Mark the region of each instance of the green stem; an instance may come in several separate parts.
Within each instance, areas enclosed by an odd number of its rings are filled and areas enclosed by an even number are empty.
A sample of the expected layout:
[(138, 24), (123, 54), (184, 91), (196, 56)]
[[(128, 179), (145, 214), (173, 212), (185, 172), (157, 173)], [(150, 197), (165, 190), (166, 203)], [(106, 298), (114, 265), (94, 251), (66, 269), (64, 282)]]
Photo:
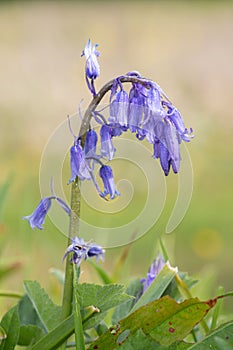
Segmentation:
[[(78, 184), (78, 178), (76, 181), (72, 183), (71, 194), (71, 209), (70, 220), (68, 240), (68, 247), (71, 243), (71, 239), (75, 236), (79, 236), (79, 229), (80, 209), (81, 195), (80, 188)], [(70, 261), (67, 257), (66, 261), (65, 280), (63, 293), (62, 312), (62, 320), (64, 320), (71, 315), (72, 311), (73, 295), (73, 267)], [(61, 350), (66, 348), (66, 344), (62, 344)]]
[(5, 291), (0, 291), (0, 297), (6, 297), (15, 298), (19, 298), (19, 299), (23, 297), (23, 294), (21, 294), (17, 292)]

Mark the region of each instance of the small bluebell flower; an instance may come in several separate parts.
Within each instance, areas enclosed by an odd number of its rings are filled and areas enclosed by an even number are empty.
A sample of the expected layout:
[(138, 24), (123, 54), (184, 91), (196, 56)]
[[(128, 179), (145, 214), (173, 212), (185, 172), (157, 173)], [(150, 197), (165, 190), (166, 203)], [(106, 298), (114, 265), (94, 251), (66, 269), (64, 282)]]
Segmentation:
[(113, 144), (112, 139), (112, 130), (110, 126), (106, 124), (103, 124), (100, 130), (101, 144), (101, 155), (109, 160), (112, 160), (114, 156), (116, 150)]
[(143, 286), (143, 294), (146, 290), (151, 284), (155, 279), (164, 266), (165, 264), (164, 258), (163, 258), (161, 254), (158, 254), (158, 255), (154, 261), (152, 263), (149, 269), (147, 274), (147, 278), (142, 279), (141, 282)]
[(77, 177), (81, 180), (85, 179), (90, 180), (91, 178), (90, 170), (86, 161), (82, 147), (78, 138), (74, 143), (70, 150), (70, 161), (71, 173), (71, 177), (68, 183), (69, 184), (75, 181), (76, 177)]
[(33, 229), (37, 228), (41, 230), (43, 229), (42, 225), (43, 225), (47, 214), (51, 206), (52, 202), (52, 200), (56, 200), (63, 210), (69, 215), (70, 215), (70, 209), (66, 203), (60, 198), (56, 196), (52, 196), (48, 197), (42, 198), (38, 205), (32, 214), (28, 216), (24, 216), (23, 219), (27, 220), (29, 223), (32, 229)]
[(104, 186), (104, 191), (99, 194), (103, 197), (106, 197), (108, 194), (110, 197), (110, 199), (112, 199), (116, 196), (119, 196), (120, 194), (116, 189), (115, 183), (114, 182), (113, 173), (111, 167), (106, 165), (102, 165), (99, 171), (99, 174), (103, 182)]
[(25, 216), (22, 218), (28, 220), (29, 223), (32, 229), (33, 229), (37, 228), (41, 230), (43, 229), (42, 225), (43, 225), (47, 214), (51, 206), (52, 198), (53, 197), (48, 197), (41, 199), (41, 200), (35, 210), (32, 214), (28, 216)]
[[(83, 51), (81, 56), (85, 56), (86, 60), (86, 79), (89, 90), (91, 91), (93, 95), (97, 95), (96, 94), (94, 86), (94, 81), (100, 74), (100, 67), (97, 58), (100, 54), (99, 53), (96, 49), (98, 45), (99, 44), (96, 44), (92, 46), (90, 39), (89, 39), (84, 50)], [(88, 79), (90, 79), (92, 83), (90, 83)]]
[(84, 153), (86, 158), (89, 157), (96, 157), (96, 147), (98, 139), (97, 132), (96, 134), (95, 130), (88, 130), (86, 134), (86, 138), (84, 148)]
[(95, 244), (89, 242), (85, 242), (82, 238), (75, 237), (73, 238), (72, 239), (72, 244), (67, 248), (63, 257), (63, 261), (66, 258), (69, 253), (73, 253), (73, 254), (70, 259), (70, 262), (75, 264), (79, 266), (80, 265), (82, 261), (95, 256), (98, 261), (99, 258), (104, 259), (105, 250), (101, 247)]

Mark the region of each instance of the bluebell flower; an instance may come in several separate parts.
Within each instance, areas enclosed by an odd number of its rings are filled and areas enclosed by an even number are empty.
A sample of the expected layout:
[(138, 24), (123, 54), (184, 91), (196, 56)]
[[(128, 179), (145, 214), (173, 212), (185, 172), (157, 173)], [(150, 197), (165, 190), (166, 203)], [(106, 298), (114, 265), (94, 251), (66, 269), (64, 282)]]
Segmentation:
[(183, 120), (180, 113), (177, 108), (175, 108), (172, 104), (168, 102), (164, 102), (163, 104), (167, 107), (167, 116), (171, 122), (172, 122), (176, 129), (179, 135), (183, 141), (188, 142), (190, 141), (193, 136), (192, 134), (193, 130), (191, 128), (189, 132), (187, 128), (186, 129)]
[(143, 286), (143, 294), (146, 290), (151, 284), (155, 279), (164, 266), (165, 264), (164, 258), (163, 258), (161, 254), (158, 254), (158, 255), (154, 261), (152, 263), (149, 269), (147, 274), (147, 278), (142, 279), (141, 282)]
[(127, 92), (123, 90), (123, 88), (115, 94), (115, 99), (111, 102), (110, 107), (110, 115), (111, 119), (108, 119), (113, 123), (118, 123), (125, 128), (126, 131), (128, 124), (129, 101), (129, 98)]
[(113, 173), (111, 167), (106, 165), (102, 165), (99, 171), (99, 174), (103, 182), (104, 186), (104, 191), (99, 194), (103, 197), (106, 197), (108, 194), (110, 197), (110, 199), (112, 199), (116, 196), (119, 196), (120, 194), (116, 189), (115, 183), (114, 182)]
[(68, 254), (73, 253), (70, 259), (70, 262), (75, 264), (79, 266), (81, 264), (82, 260), (86, 260), (87, 258), (96, 257), (97, 261), (100, 257), (103, 261), (105, 252), (103, 248), (93, 243), (87, 242), (86, 242), (81, 238), (75, 237), (73, 238), (72, 239), (72, 244), (67, 248), (63, 257), (63, 261), (67, 256)]
[(129, 103), (128, 122), (128, 126), (131, 131), (131, 132), (135, 132), (141, 128), (141, 125), (143, 121), (144, 104), (145, 98), (142, 91), (144, 89), (142, 85), (137, 84), (133, 84), (133, 86), (130, 91), (129, 98)]
[(68, 183), (69, 184), (75, 180), (77, 176), (80, 180), (88, 179), (87, 180), (91, 179), (90, 168), (89, 170), (88, 164), (86, 161), (82, 147), (78, 138), (74, 143), (70, 150), (70, 161), (71, 173), (71, 177)]
[(69, 215), (70, 215), (70, 209), (66, 203), (60, 198), (56, 196), (52, 196), (48, 197), (42, 198), (38, 205), (32, 214), (28, 216), (24, 216), (23, 219), (27, 220), (29, 223), (32, 229), (33, 229), (37, 228), (41, 230), (43, 229), (42, 225), (43, 225), (47, 214), (51, 206), (52, 202), (52, 200), (56, 200), (63, 210)]
[[(86, 74), (86, 79), (89, 90), (95, 95), (94, 80), (99, 76), (100, 72), (100, 67), (97, 58), (100, 54), (99, 53), (96, 49), (98, 45), (99, 44), (96, 44), (92, 46), (90, 39), (89, 39), (84, 50), (83, 51), (81, 56), (85, 56), (86, 60), (86, 70), (85, 68)], [(88, 79), (92, 80), (91, 81), (90, 83)]]
[(35, 210), (32, 214), (28, 216), (25, 216), (22, 218), (28, 220), (29, 223), (32, 229), (33, 229), (37, 228), (41, 230), (43, 229), (42, 225), (44, 224), (45, 218), (51, 206), (52, 201), (52, 197), (48, 197), (41, 199), (41, 200)]
[(105, 124), (103, 124), (100, 130), (101, 144), (101, 155), (105, 157), (109, 160), (112, 160), (114, 156), (116, 150), (113, 144), (112, 139), (112, 129), (109, 125)]
[(86, 138), (84, 147), (84, 151), (85, 157), (96, 157), (96, 147), (98, 139), (98, 138), (97, 134), (95, 130), (88, 130), (86, 134)]

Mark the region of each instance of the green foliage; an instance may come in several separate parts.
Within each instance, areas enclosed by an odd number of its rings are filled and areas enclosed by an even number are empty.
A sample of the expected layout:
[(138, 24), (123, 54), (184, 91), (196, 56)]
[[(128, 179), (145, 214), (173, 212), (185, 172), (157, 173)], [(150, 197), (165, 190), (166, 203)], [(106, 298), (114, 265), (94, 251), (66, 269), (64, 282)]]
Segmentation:
[(1, 322), (1, 328), (5, 331), (6, 335), (6, 338), (2, 340), (1, 344), (0, 345), (0, 350), (10, 350), (14, 349), (18, 341), (19, 337), (20, 325), (17, 307), (13, 307), (5, 314)]
[(30, 300), (32, 304), (37, 317), (40, 322), (42, 327), (46, 332), (54, 328), (57, 324), (61, 318), (61, 308), (53, 303), (46, 293), (45, 293), (44, 289), (42, 289), (37, 281), (25, 281), (24, 284), (27, 295)]
[[(168, 346), (183, 339), (191, 332), (195, 325), (199, 323), (210, 309), (212, 304), (202, 302), (196, 298), (187, 300), (179, 304), (168, 296), (153, 301), (143, 306), (118, 323), (118, 324), (105, 333), (95, 342), (88, 349), (115, 349), (116, 346), (133, 337), (138, 330), (142, 330), (144, 334), (151, 338), (159, 344), (164, 346)], [(121, 336), (127, 331), (127, 335), (124, 337)]]
[(100, 321), (104, 319), (107, 311), (113, 308), (126, 301), (131, 299), (131, 297), (124, 293), (124, 287), (120, 285), (114, 284), (109, 284), (104, 286), (89, 284), (83, 283), (85, 284), (79, 284), (76, 291), (80, 305), (82, 315), (84, 315), (84, 311), (85, 307), (91, 306), (91, 305), (98, 309), (98, 312), (93, 314), (92, 317), (85, 319), (83, 325), (84, 329), (88, 329), (93, 327), (97, 325)]

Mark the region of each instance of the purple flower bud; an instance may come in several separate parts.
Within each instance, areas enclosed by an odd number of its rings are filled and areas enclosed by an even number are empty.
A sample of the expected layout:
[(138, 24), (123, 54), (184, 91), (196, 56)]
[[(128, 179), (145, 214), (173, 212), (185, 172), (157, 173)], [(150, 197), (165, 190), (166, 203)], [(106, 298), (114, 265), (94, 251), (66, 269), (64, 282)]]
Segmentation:
[(79, 177), (80, 180), (89, 179), (87, 180), (91, 179), (90, 171), (87, 163), (84, 156), (83, 150), (80, 144), (80, 140), (76, 140), (73, 146), (71, 147), (70, 152), (70, 161), (71, 173), (71, 177), (68, 183), (69, 184), (74, 181), (75, 181), (76, 177)]
[(164, 258), (163, 258), (161, 254), (158, 254), (158, 255), (154, 261), (152, 263), (148, 271), (146, 279), (142, 279), (141, 282), (143, 285), (143, 294), (146, 290), (151, 284), (155, 279), (164, 266), (165, 264)]
[(29, 220), (28, 221), (32, 229), (36, 228), (36, 227), (41, 230), (43, 229), (42, 225), (44, 224), (45, 218), (51, 206), (52, 198), (53, 197), (48, 197), (41, 199), (41, 200), (35, 210), (32, 214), (28, 216), (24, 216), (23, 219)]
[(99, 171), (99, 174), (103, 182), (104, 186), (104, 191), (99, 194), (103, 197), (107, 197), (105, 196), (110, 195), (110, 199), (113, 199), (116, 195), (119, 196), (120, 194), (116, 189), (115, 183), (114, 182), (113, 173), (111, 167), (106, 165), (102, 165)]
[(101, 127), (100, 131), (101, 141), (101, 155), (105, 157), (107, 157), (108, 160), (112, 160), (114, 156), (115, 152), (116, 149), (114, 148), (112, 140), (112, 130), (110, 126), (105, 124)]
[(63, 261), (66, 258), (69, 253), (73, 253), (72, 258), (71, 256), (70, 262), (78, 265), (79, 266), (81, 264), (82, 260), (86, 260), (88, 258), (95, 256), (98, 261), (99, 258), (104, 259), (104, 254), (105, 252), (103, 248), (95, 244), (89, 243), (90, 242), (85, 242), (82, 238), (74, 237), (72, 240), (72, 244), (67, 248), (63, 257)]
[(91, 39), (89, 39), (84, 50), (83, 51), (81, 56), (84, 56), (85, 54), (86, 62), (86, 77), (90, 79), (95, 79), (99, 76), (100, 72), (100, 67), (97, 58), (100, 54), (99, 53), (96, 49), (98, 45), (98, 44), (93, 45), (93, 48), (90, 40)]

